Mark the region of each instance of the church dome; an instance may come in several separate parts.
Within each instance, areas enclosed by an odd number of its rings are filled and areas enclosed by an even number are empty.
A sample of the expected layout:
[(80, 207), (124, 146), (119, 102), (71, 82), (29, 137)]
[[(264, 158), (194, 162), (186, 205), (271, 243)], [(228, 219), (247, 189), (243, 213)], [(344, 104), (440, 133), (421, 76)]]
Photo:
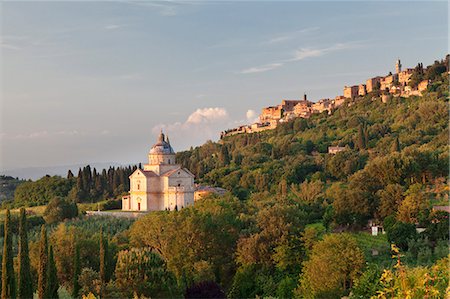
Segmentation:
[(159, 136), (158, 140), (156, 144), (154, 144), (150, 150), (150, 154), (175, 154), (175, 153), (169, 142), (168, 138), (165, 138), (164, 134), (161, 132)]

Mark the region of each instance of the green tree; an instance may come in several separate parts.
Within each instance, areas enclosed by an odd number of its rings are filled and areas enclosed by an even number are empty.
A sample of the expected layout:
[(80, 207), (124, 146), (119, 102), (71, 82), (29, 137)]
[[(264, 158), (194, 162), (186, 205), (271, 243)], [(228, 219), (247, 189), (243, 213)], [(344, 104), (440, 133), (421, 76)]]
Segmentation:
[(15, 277), (13, 265), (12, 239), (11, 228), (10, 229), (11, 218), (9, 208), (6, 211), (4, 226), (3, 252), (2, 261), (2, 287), (1, 298), (3, 299), (16, 298), (16, 292)]
[(383, 219), (388, 216), (396, 213), (400, 205), (403, 200), (403, 187), (398, 184), (388, 184), (384, 189), (380, 190), (376, 193), (379, 198), (380, 203), (378, 209), (379, 218)]
[(309, 260), (304, 263), (303, 273), (300, 280), (300, 285), (295, 292), (305, 298), (339, 298), (348, 293), (352, 286), (354, 281), (358, 278), (364, 266), (365, 262), (363, 253), (359, 248), (355, 239), (348, 234), (332, 234), (324, 237), (324, 239), (315, 244), (312, 250)]
[(26, 213), (25, 209), (21, 207), (20, 211), (19, 226), (19, 235), (18, 270), (18, 298), (32, 298), (33, 296), (32, 278), (31, 276), (30, 261), (28, 245), (28, 239)]
[(393, 152), (400, 152), (401, 150), (401, 148), (398, 136), (397, 136), (394, 141), (392, 145), (391, 150)]
[(57, 276), (57, 271), (55, 261), (54, 259), (53, 246), (50, 245), (49, 248), (48, 261), (47, 282), (47, 291), (46, 298), (58, 298), (58, 290), (59, 286)]
[(358, 146), (359, 150), (363, 150), (366, 149), (367, 143), (365, 132), (364, 128), (365, 129), (363, 124), (360, 124), (358, 128), (358, 140), (357, 138)]
[(80, 275), (81, 268), (80, 265), (80, 252), (78, 244), (75, 244), (75, 250), (73, 266), (73, 270), (72, 287), (72, 297), (77, 298), (78, 298), (80, 290), (80, 285), (78, 280)]
[(105, 244), (103, 234), (103, 229), (101, 229), (100, 232), (99, 242), (100, 254), (100, 262), (99, 273), (101, 282), (104, 283), (106, 282), (105, 274), (106, 270), (105, 271), (106, 265), (106, 261)]
[(78, 216), (78, 209), (76, 203), (69, 202), (65, 199), (58, 197), (54, 197), (49, 203), (46, 208), (44, 212), (44, 218), (47, 223), (51, 223), (60, 222), (64, 220), (64, 219), (68, 219), (73, 218)]
[(139, 296), (152, 297), (172, 297), (176, 294), (173, 292), (176, 281), (174, 275), (167, 270), (164, 260), (157, 254), (153, 252), (148, 248), (133, 248), (129, 250), (120, 251), (118, 257), (115, 273), (117, 286), (122, 291), (125, 296), (131, 296), (134, 292)]
[(39, 299), (44, 299), (48, 291), (48, 287), (47, 283), (48, 279), (48, 251), (47, 234), (46, 230), (45, 225), (42, 225), (41, 232), (41, 236), (39, 246), (39, 257), (38, 280), (38, 286), (37, 290)]

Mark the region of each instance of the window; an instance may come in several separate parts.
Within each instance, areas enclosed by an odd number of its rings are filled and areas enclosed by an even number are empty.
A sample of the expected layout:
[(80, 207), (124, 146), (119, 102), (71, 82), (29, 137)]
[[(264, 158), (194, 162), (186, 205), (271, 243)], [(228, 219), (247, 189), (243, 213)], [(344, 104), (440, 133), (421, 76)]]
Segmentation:
[(180, 185), (182, 184), (178, 184), (178, 187), (182, 186)]

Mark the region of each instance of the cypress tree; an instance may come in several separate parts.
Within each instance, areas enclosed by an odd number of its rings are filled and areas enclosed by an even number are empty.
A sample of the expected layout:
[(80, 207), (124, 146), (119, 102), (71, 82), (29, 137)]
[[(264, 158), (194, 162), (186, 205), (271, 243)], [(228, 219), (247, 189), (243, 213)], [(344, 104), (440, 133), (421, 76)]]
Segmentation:
[(100, 267), (99, 272), (100, 276), (100, 280), (102, 284), (103, 285), (106, 281), (106, 255), (105, 246), (103, 238), (103, 231), (101, 228), (100, 233)]
[(12, 237), (10, 229), (10, 212), (7, 208), (6, 215), (4, 225), (4, 241), (2, 263), (2, 287), (1, 298), (4, 299), (15, 298), (16, 296), (15, 282), (14, 273), (13, 263), (12, 246)]
[(26, 219), (26, 213), (24, 208), (20, 208), (19, 231), (19, 250), (18, 257), (19, 261), (18, 268), (18, 298), (33, 298), (32, 278), (31, 277), (30, 262), (28, 246), (27, 226)]
[(58, 289), (59, 287), (57, 277), (57, 273), (56, 266), (54, 258), (53, 249), (54, 248), (50, 245), (49, 249), (48, 260), (47, 282), (47, 293), (46, 298), (58, 298)]
[(69, 179), (69, 180), (73, 178), (74, 176), (71, 170), (68, 170), (67, 179)]
[(401, 151), (400, 144), (398, 136), (397, 136), (392, 145), (392, 152), (399, 152)]
[(78, 244), (75, 244), (74, 264), (73, 275), (73, 280), (72, 297), (74, 298), (78, 298), (80, 289), (80, 284), (79, 286), (78, 278), (81, 272), (80, 269), (80, 255), (79, 248)]
[(358, 147), (361, 151), (362, 150), (366, 148), (365, 136), (363, 126), (361, 123), (358, 128)]
[(45, 225), (42, 225), (41, 232), (41, 236), (39, 248), (39, 256), (38, 281), (38, 288), (37, 290), (38, 294), (38, 298), (41, 299), (45, 298), (47, 291), (47, 282), (48, 256), (48, 252), (47, 235)]

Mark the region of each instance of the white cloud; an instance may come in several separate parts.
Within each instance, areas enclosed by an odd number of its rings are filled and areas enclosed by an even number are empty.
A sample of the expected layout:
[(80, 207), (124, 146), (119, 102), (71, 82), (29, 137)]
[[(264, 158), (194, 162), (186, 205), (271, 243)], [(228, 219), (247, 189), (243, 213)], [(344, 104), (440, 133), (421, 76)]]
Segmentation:
[(133, 5), (150, 8), (156, 9), (161, 16), (167, 16), (169, 17), (178, 15), (180, 11), (182, 5), (192, 4), (196, 4), (196, 2), (190, 2), (186, 1), (180, 2), (165, 0), (166, 1), (163, 0), (159, 1), (120, 1), (120, 2)]
[(56, 137), (60, 138), (61, 137), (69, 137), (81, 135), (92, 135), (90, 136), (107, 135), (111, 132), (107, 130), (99, 130), (89, 132), (85, 131), (81, 132), (77, 130), (69, 130), (51, 131), (44, 130), (40, 131), (26, 133), (13, 134), (1, 133), (0, 136), (1, 139), (16, 140), (24, 140), (28, 139), (30, 140), (51, 138)]
[(295, 51), (295, 54), (293, 59), (291, 60), (294, 61), (298, 61), (307, 58), (312, 57), (316, 57), (321, 56), (325, 53), (323, 49), (316, 49), (302, 48), (300, 49)]
[(247, 109), (246, 116), (247, 120), (249, 123), (253, 123), (257, 121), (258, 119), (258, 113), (257, 115), (256, 111), (249, 109), (248, 111)]
[(282, 66), (284, 64), (282, 63), (272, 63), (270, 64), (263, 65), (261, 66), (248, 68), (240, 71), (239, 73), (243, 74), (247, 74), (264, 72), (275, 69)]
[(219, 120), (223, 120), (228, 118), (228, 114), (226, 110), (224, 108), (220, 108), (216, 107), (217, 108), (208, 108), (198, 109), (189, 116), (186, 122), (186, 124), (192, 124), (209, 123), (214, 122)]
[(200, 108), (191, 113), (184, 122), (177, 122), (170, 124), (158, 124), (152, 128), (152, 133), (157, 136), (161, 130), (170, 136), (170, 140), (174, 142), (175, 146), (175, 150), (180, 150), (192, 145), (199, 145), (208, 140), (217, 140), (220, 134), (220, 132), (232, 126), (233, 122), (225, 108), (217, 107), (210, 107), (206, 108)]
[(103, 28), (105, 29), (108, 30), (113, 30), (118, 29), (124, 26), (120, 25), (114, 24), (109, 24), (111, 25), (107, 25)]
[(261, 66), (248, 68), (240, 71), (237, 73), (244, 74), (259, 73), (269, 71), (283, 66), (289, 63), (298, 61), (309, 58), (322, 56), (329, 53), (341, 50), (351, 49), (356, 48), (361, 46), (361, 44), (357, 42), (353, 42), (351, 43), (338, 43), (333, 45), (329, 47), (321, 48), (301, 48), (294, 51), (293, 57), (289, 59), (267, 64)]
[(267, 41), (262, 43), (264, 45), (276, 44), (287, 41), (297, 39), (304, 35), (305, 34), (310, 33), (314, 31), (316, 31), (320, 29), (320, 27), (309, 27), (300, 30), (289, 32), (285, 32), (287, 33), (280, 34), (271, 38)]

